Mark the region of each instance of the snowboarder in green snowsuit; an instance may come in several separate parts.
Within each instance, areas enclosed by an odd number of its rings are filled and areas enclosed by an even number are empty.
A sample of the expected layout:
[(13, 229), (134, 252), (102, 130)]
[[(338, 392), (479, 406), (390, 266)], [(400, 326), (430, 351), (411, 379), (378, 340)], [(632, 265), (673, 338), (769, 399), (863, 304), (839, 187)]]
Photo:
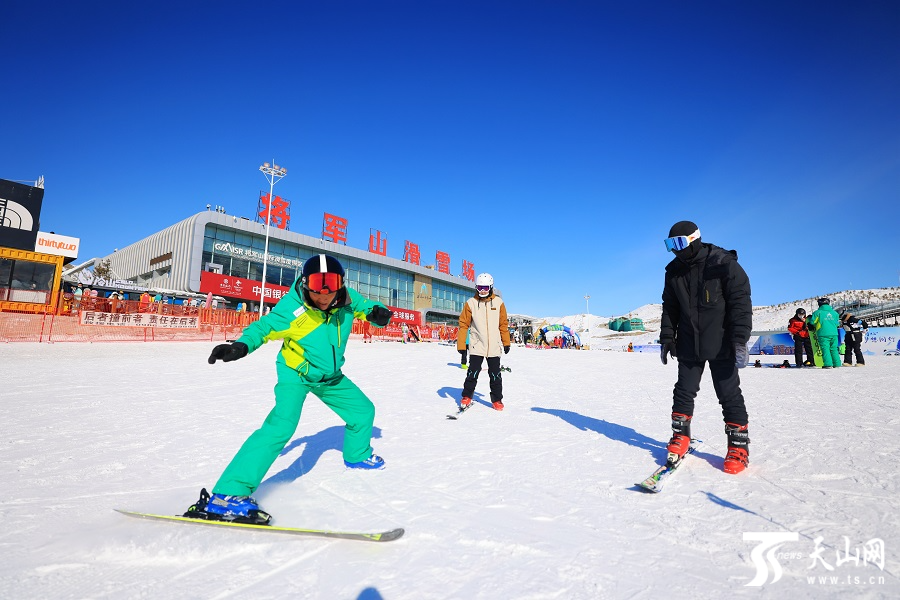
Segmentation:
[(838, 329), (841, 325), (838, 313), (830, 306), (828, 298), (818, 298), (819, 308), (811, 314), (808, 323), (808, 329), (815, 334), (822, 353), (823, 368), (837, 368), (841, 366), (841, 358), (838, 348)]
[(344, 270), (336, 258), (322, 254), (306, 261), (301, 275), (270, 313), (248, 326), (235, 343), (218, 345), (213, 350), (208, 362), (237, 360), (256, 350), (269, 340), (282, 340), (282, 346), (276, 361), (275, 405), (260, 428), (250, 435), (225, 470), (214, 487), (206, 510), (226, 518), (247, 517), (251, 510), (258, 511), (257, 503), (248, 496), (256, 490), (266, 473), (296, 430), (305, 398), (310, 393), (316, 395), (346, 423), (343, 450), (345, 465), (349, 468), (375, 469), (384, 468), (384, 460), (374, 454), (370, 444), (375, 412), (373, 402), (340, 370), (345, 361), (344, 355), (354, 318), (364, 319), (379, 327), (387, 325), (392, 314), (383, 304), (366, 299), (357, 292), (344, 286)]

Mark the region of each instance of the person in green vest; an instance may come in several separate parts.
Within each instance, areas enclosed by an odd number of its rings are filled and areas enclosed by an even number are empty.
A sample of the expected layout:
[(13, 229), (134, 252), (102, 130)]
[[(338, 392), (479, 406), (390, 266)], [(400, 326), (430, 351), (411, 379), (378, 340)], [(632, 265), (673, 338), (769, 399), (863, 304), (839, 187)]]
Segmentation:
[(841, 325), (839, 314), (831, 307), (829, 298), (824, 297), (817, 300), (819, 308), (809, 317), (808, 327), (810, 331), (815, 333), (822, 354), (823, 368), (837, 368), (841, 366), (841, 358), (838, 347), (838, 329)]

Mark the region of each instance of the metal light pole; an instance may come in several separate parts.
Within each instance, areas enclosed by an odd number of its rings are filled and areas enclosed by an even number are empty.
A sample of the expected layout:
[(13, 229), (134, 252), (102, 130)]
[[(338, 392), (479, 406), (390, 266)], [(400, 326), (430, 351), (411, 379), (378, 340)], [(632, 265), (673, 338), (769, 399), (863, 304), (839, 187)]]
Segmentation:
[(273, 201), (273, 196), (274, 184), (286, 175), (287, 169), (276, 164), (273, 159), (272, 163), (265, 162), (258, 168), (266, 177), (270, 184), (270, 192), (267, 205), (266, 216), (265, 239), (261, 293), (259, 312), (260, 317), (263, 317), (266, 282), (266, 276), (268, 256), (269, 232), (271, 206)]
[(589, 295), (585, 295), (584, 297), (586, 301), (586, 318), (585, 316), (586, 325), (584, 330), (586, 334), (589, 332), (589, 323), (588, 319), (590, 314), (589, 309), (589, 300), (591, 296)]

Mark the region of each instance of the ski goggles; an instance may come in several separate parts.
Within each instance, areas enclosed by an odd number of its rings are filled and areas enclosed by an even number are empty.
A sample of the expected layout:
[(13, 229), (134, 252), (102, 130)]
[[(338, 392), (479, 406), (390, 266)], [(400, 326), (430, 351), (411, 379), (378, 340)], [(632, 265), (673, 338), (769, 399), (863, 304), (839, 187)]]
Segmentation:
[(491, 286), (483, 285), (476, 285), (476, 289), (479, 293), (480, 294), (486, 294), (490, 292), (491, 288)]
[(311, 291), (317, 293), (332, 293), (338, 291), (343, 285), (341, 274), (328, 272), (329, 273), (313, 273), (308, 276), (306, 284), (306, 288)]
[(664, 241), (668, 252), (681, 251), (688, 247), (690, 243), (702, 237), (698, 228), (695, 232), (687, 236), (675, 236), (667, 238)]

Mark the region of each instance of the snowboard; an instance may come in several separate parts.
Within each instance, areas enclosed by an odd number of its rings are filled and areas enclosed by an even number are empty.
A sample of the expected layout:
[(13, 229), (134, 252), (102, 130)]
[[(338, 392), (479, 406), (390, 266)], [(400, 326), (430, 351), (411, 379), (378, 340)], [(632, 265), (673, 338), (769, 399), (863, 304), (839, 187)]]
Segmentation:
[(402, 527), (386, 531), (373, 533), (311, 529), (286, 527), (219, 520), (210, 520), (170, 515), (162, 515), (114, 509), (124, 515), (144, 519), (164, 521), (176, 523), (249, 530), (261, 531), (299, 536), (331, 538), (363, 541), (384, 542), (392, 541), (401, 537), (405, 531)]
[(817, 335), (813, 331), (809, 331), (809, 336), (811, 343), (813, 351), (813, 362), (816, 367), (822, 367), (824, 364), (822, 350), (818, 342)]

